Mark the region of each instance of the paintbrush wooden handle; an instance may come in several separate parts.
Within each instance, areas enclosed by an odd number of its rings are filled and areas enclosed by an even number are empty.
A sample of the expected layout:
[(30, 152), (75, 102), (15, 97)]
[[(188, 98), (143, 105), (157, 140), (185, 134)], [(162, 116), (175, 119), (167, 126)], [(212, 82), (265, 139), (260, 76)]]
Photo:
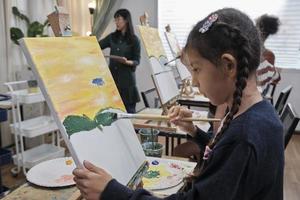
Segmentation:
[(193, 117), (191, 118), (184, 118), (180, 121), (187, 121), (185, 122), (192, 121), (196, 121), (211, 122), (217, 122), (221, 121), (221, 119), (213, 118), (205, 118), (197, 117), (199, 118)]
[[(167, 116), (162, 115), (146, 114), (133, 114), (131, 118), (140, 119), (150, 120), (154, 120), (161, 121), (169, 120), (171, 119)], [(220, 119), (212, 118), (206, 118), (196, 117), (193, 117), (189, 118), (184, 118), (180, 120), (183, 121), (197, 121), (212, 122), (216, 122), (220, 121)]]

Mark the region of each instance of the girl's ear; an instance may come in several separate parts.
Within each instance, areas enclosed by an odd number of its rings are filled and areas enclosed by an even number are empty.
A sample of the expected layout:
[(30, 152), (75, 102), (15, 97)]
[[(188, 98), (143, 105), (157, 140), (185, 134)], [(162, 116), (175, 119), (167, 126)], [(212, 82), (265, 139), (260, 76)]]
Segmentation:
[(235, 78), (237, 71), (237, 59), (236, 61), (235, 57), (228, 53), (224, 53), (221, 57), (221, 61), (222, 67), (224, 71), (224, 72), (227, 76), (231, 78)]

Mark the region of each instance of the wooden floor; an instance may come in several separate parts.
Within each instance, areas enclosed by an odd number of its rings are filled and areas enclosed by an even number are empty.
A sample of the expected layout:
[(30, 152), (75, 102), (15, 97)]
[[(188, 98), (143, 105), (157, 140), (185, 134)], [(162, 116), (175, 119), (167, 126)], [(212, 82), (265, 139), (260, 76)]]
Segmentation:
[[(284, 188), (284, 199), (287, 200), (299, 200), (300, 198), (300, 135), (294, 135), (291, 140), (285, 152), (285, 165)], [(9, 187), (10, 188), (15, 188), (24, 183), (25, 182), (25, 178), (23, 174), (21, 173), (16, 177), (12, 177), (10, 170), (13, 166), (9, 165), (7, 166), (2, 167), (2, 173), (3, 181), (4, 185)], [(164, 141), (162, 137), (158, 140), (164, 145)]]
[(300, 135), (294, 135), (292, 138), (285, 151), (285, 167), (284, 186), (284, 199), (287, 200), (300, 200)]

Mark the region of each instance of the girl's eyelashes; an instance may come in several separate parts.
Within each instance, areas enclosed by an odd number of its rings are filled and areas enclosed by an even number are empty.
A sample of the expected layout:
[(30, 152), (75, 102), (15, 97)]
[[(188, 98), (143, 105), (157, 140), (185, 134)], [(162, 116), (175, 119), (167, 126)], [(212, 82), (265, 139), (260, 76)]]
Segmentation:
[(198, 68), (192, 67), (192, 72), (197, 73), (199, 73), (201, 71), (200, 68)]

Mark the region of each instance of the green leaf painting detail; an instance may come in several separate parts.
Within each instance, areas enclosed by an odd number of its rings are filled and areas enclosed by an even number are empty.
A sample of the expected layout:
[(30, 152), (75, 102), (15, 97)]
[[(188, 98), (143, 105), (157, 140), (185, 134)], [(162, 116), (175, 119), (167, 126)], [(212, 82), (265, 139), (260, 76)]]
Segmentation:
[(67, 116), (63, 122), (63, 124), (65, 127), (68, 134), (70, 135), (77, 132), (84, 131), (89, 131), (97, 127), (97, 125), (94, 121), (90, 119), (86, 116), (82, 116), (70, 115), (72, 116)]
[(150, 179), (154, 178), (158, 178), (160, 176), (160, 172), (155, 170), (156, 171), (152, 170), (149, 170), (149, 172), (148, 170), (144, 176), (146, 178)]
[(101, 124), (103, 126), (110, 126), (116, 119), (115, 115), (117, 114), (109, 112), (100, 113), (102, 112), (98, 113), (97, 113), (95, 117), (95, 119), (94, 119), (97, 124)]
[(88, 116), (84, 115), (80, 116), (76, 115), (72, 115), (68, 116), (64, 119), (63, 124), (65, 128), (68, 135), (70, 136), (75, 133), (77, 132), (84, 131), (89, 131), (98, 127), (101, 131), (103, 126), (110, 126), (113, 122), (117, 120), (116, 113), (112, 112), (108, 112), (106, 111), (113, 108), (106, 108), (98, 111), (94, 119), (90, 119)]

